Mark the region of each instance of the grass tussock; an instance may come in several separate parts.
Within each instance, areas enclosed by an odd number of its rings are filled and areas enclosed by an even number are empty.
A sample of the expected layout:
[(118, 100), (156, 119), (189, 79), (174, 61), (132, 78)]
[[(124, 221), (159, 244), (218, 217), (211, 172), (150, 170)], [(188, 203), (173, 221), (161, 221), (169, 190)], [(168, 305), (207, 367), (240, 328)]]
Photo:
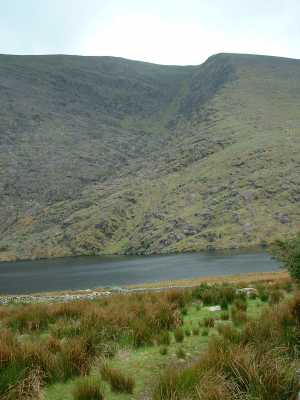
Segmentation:
[(97, 379), (93, 377), (84, 377), (77, 381), (73, 390), (73, 399), (76, 400), (104, 400), (104, 394), (102, 385), (99, 379)]
[(184, 359), (186, 358), (186, 354), (183, 348), (181, 347), (179, 347), (176, 352), (176, 356), (180, 359)]
[(32, 370), (25, 370), (20, 366), (14, 364), (3, 370), (4, 369), (0, 369), (0, 388), (1, 392), (0, 399), (3, 400), (37, 400), (41, 399), (43, 380), (43, 376), (42, 372), (38, 369)]
[(193, 335), (195, 336), (199, 336), (200, 331), (198, 327), (193, 327), (192, 332)]
[[(61, 304), (10, 305), (6, 307), (0, 307), (1, 328), (0, 343), (0, 399), (10, 400), (29, 399), (31, 395), (39, 397), (42, 387), (75, 379), (77, 390), (76, 396), (102, 397), (103, 392), (99, 385), (86, 378), (99, 359), (107, 359), (124, 347), (129, 354), (142, 346), (141, 352), (147, 351), (147, 346), (157, 345), (156, 356), (162, 355), (161, 361), (167, 363), (176, 354), (176, 363), (182, 365), (187, 363), (186, 354), (191, 355), (190, 344), (199, 340), (206, 344), (210, 340), (208, 351), (199, 362), (176, 373), (172, 371), (163, 375), (154, 394), (155, 399), (206, 399), (231, 398), (239, 400), (250, 399), (270, 400), (263, 391), (264, 384), (270, 386), (274, 393), (274, 399), (288, 398), (287, 394), (292, 393), (297, 385), (294, 380), (294, 359), (299, 355), (300, 319), (300, 298), (296, 296), (286, 304), (281, 302), (282, 293), (290, 292), (289, 282), (257, 285), (258, 296), (255, 302), (231, 285), (202, 285), (198, 289), (178, 290), (156, 293), (142, 293), (130, 295), (117, 295), (94, 301), (83, 301)], [(120, 393), (133, 393), (135, 380), (123, 374), (123, 368), (111, 368), (106, 365), (101, 370), (102, 379), (108, 382), (112, 391)], [(249, 319), (247, 312), (249, 304), (250, 314), (255, 309), (258, 313), (267, 308), (258, 321)], [(213, 314), (203, 305), (221, 305), (221, 312)], [(264, 294), (269, 302), (262, 307), (261, 298)], [(268, 367), (272, 363), (277, 365), (273, 368)], [(284, 390), (279, 387), (289, 388)]]
[(169, 331), (162, 331), (157, 337), (157, 344), (160, 345), (169, 346), (171, 342), (171, 337)]
[(110, 368), (109, 366), (105, 364), (101, 369), (101, 375), (103, 380), (107, 381), (110, 385), (112, 391), (115, 392), (132, 394), (134, 389), (135, 383), (134, 379), (132, 377), (126, 376), (119, 370), (114, 368)]
[[(268, 308), (257, 320), (243, 321), (244, 325), (243, 329), (238, 329), (229, 324), (221, 324), (217, 326), (219, 334), (210, 340), (207, 352), (202, 355), (200, 360), (191, 366), (180, 371), (168, 370), (161, 376), (160, 380), (153, 393), (153, 400), (178, 400), (185, 399), (204, 400), (231, 399), (246, 400), (250, 399), (271, 400), (294, 399), (299, 389), (299, 381), (296, 374), (297, 368), (295, 362), (299, 350), (300, 322), (300, 295), (298, 294), (291, 300)], [(236, 305), (232, 307), (239, 313), (246, 313)]]
[(206, 317), (203, 321), (203, 326), (207, 328), (213, 328), (215, 324), (215, 319), (212, 317)]
[(228, 311), (222, 311), (221, 316), (220, 314), (220, 319), (224, 321), (228, 321), (230, 316)]
[(183, 342), (184, 338), (184, 331), (181, 327), (177, 327), (174, 332), (174, 337), (176, 342), (179, 343)]
[(168, 354), (168, 347), (166, 346), (161, 346), (159, 351), (162, 356), (163, 354), (163, 356)]
[(238, 326), (244, 324), (247, 320), (247, 315), (246, 311), (242, 310), (239, 308), (233, 306), (231, 309), (231, 319), (233, 323), (234, 324)]
[[(45, 384), (51, 384), (57, 382), (63, 382), (71, 378), (88, 374), (94, 361), (98, 357), (110, 357), (114, 355), (119, 343), (130, 347), (138, 347), (152, 344), (157, 341), (162, 345), (167, 346), (170, 342), (170, 331), (175, 329), (182, 324), (181, 308), (189, 301), (189, 295), (174, 291), (158, 294), (140, 294), (124, 296), (114, 296), (109, 300), (103, 298), (93, 302), (83, 301), (61, 304), (38, 304), (11, 306), (7, 308), (1, 308), (0, 365), (1, 370), (0, 383), (0, 397), (9, 391), (33, 373), (38, 370)], [(128, 378), (128, 391), (131, 382)]]

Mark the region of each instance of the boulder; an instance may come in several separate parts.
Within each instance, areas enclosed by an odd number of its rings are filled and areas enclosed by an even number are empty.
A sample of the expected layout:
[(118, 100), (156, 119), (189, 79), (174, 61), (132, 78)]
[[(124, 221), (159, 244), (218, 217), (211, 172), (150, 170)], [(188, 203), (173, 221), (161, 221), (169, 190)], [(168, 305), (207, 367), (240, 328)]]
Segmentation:
[(253, 295), (251, 294), (255, 294), (257, 295), (258, 293), (256, 288), (250, 287), (245, 287), (247, 288), (242, 288), (237, 290), (237, 293), (244, 293), (248, 296)]
[(208, 307), (208, 310), (212, 312), (216, 312), (221, 311), (221, 306), (217, 305), (216, 306), (212, 306)]

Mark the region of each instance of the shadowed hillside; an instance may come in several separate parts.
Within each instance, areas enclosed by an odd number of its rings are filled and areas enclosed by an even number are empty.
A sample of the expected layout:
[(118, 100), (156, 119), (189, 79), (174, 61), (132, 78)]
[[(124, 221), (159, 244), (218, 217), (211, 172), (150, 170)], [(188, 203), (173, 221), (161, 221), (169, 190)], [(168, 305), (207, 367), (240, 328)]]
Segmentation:
[(273, 57), (245, 55), (218, 54), (199, 66), (163, 66), (109, 57), (45, 56), (0, 56), (0, 260), (85, 254), (146, 254), (259, 245), (300, 230), (300, 61)]

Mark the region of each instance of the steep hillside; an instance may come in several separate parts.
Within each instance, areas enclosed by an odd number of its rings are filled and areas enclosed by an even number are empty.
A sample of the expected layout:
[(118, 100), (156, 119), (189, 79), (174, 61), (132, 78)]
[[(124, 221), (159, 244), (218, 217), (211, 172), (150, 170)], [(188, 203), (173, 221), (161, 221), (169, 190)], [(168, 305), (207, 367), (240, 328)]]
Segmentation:
[(300, 61), (273, 57), (245, 55), (220, 54), (210, 58), (200, 66), (163, 66), (109, 57), (43, 56), (0, 56), (0, 260), (85, 254), (132, 253), (145, 254), (220, 248), (241, 247), (264, 244), (278, 237), (294, 233), (300, 224)]

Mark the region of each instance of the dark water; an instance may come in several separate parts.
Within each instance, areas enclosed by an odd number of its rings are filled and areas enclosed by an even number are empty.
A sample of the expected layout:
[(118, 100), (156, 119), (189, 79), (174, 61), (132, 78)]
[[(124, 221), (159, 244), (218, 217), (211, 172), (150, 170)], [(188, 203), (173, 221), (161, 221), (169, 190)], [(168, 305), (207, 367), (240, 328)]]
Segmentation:
[(88, 257), (66, 258), (51, 260), (25, 261), (6, 263), (0, 263), (0, 293), (7, 294), (16, 294), (73, 289), (82, 289), (109, 286), (117, 286), (166, 280), (186, 279), (198, 277), (258, 272), (276, 271), (279, 267), (278, 263), (266, 253), (250, 253), (215, 254), (205, 254), (197, 253), (165, 256), (137, 257), (124, 256), (120, 257)]

